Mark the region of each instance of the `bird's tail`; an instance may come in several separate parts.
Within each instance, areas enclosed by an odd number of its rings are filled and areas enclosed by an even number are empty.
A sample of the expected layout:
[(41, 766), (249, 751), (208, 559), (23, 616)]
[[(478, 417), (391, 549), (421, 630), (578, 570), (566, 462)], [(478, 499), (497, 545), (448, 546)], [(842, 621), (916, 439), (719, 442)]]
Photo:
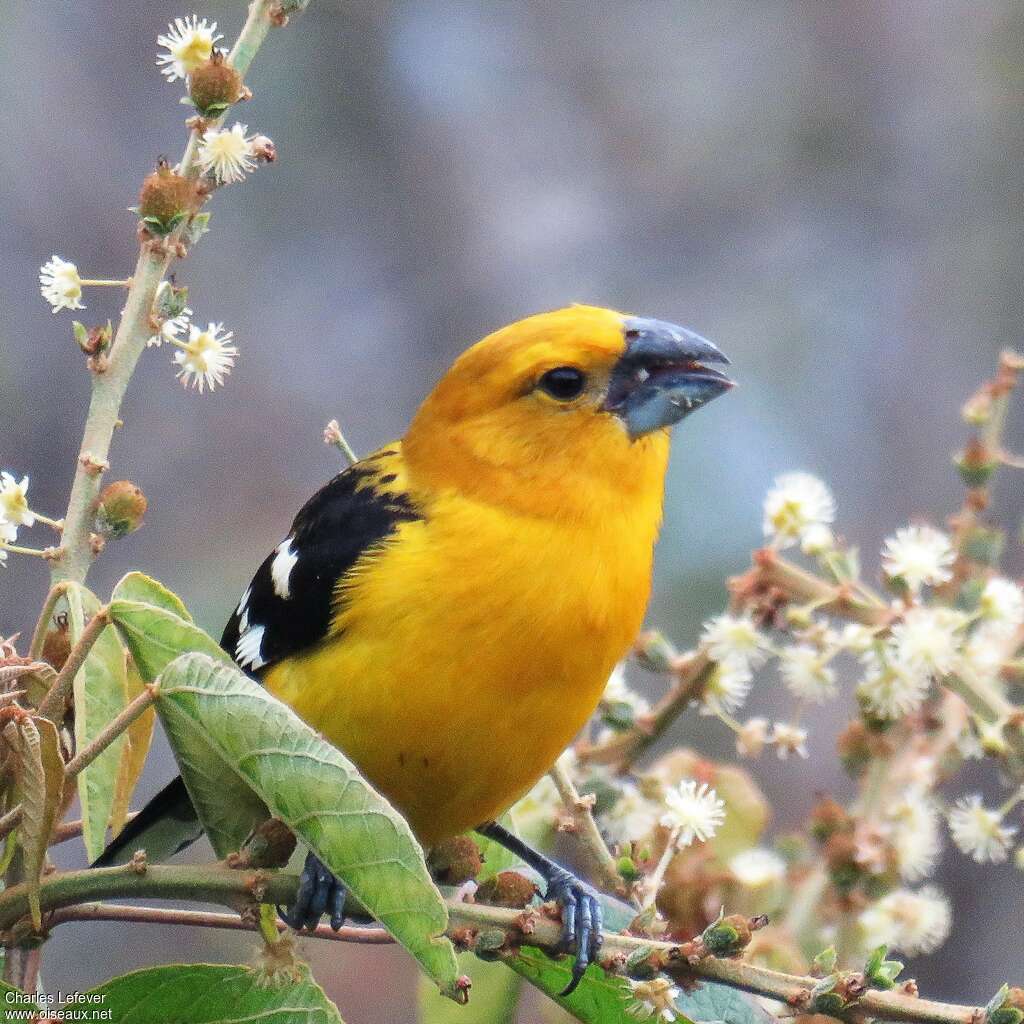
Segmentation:
[(150, 861), (156, 862), (166, 859), (189, 845), (202, 835), (203, 830), (182, 778), (178, 776), (155, 796), (123, 829), (91, 866), (104, 867), (127, 863), (138, 849), (144, 848)]

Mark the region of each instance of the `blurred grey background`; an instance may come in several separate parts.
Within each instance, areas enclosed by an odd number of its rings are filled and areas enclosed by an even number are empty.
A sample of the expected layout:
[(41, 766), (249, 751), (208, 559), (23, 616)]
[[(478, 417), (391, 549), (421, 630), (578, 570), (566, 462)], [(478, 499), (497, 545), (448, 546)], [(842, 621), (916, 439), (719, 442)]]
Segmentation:
[[(425, 393), (461, 348), (504, 322), (577, 300), (680, 321), (713, 339), (732, 357), (741, 388), (678, 431), (650, 619), (683, 646), (725, 598), (724, 578), (742, 569), (760, 534), (760, 497), (776, 472), (801, 467), (826, 477), (838, 497), (841, 530), (862, 547), (872, 573), (882, 537), (914, 515), (946, 516), (961, 498), (948, 456), (961, 439), (958, 404), (993, 367), (999, 347), (1020, 339), (1024, 163), (1024, 8), (1013, 2), (688, 3), (653, 0), (411, 2), (314, 0), (308, 13), (272, 36), (248, 79), (256, 97), (236, 115), (277, 142), (279, 162), (214, 197), (212, 232), (177, 270), (199, 321), (224, 320), (242, 351), (224, 390), (202, 396), (175, 385), (167, 348), (146, 352), (126, 403), (111, 476), (136, 480), (152, 503), (145, 529), (108, 549), (90, 580), (101, 594), (128, 568), (142, 568), (180, 592), (204, 625), (217, 634), (240, 592), (301, 503), (341, 462), (319, 439), (324, 422), (335, 416), (360, 452), (399, 435)], [(89, 388), (66, 313), (53, 317), (37, 292), (38, 265), (57, 252), (91, 276), (125, 276), (135, 259), (133, 205), (139, 183), (160, 153), (178, 157), (184, 141), (181, 83), (168, 86), (154, 69), (157, 33), (193, 8), (148, 0), (131, 3), (7, 4), (0, 47), (0, 465), (32, 476), (32, 504), (56, 516), (63, 511)], [(943, 950), (911, 964), (924, 993), (984, 1002), (1003, 980), (1023, 980), (1021, 874), (982, 867), (949, 855), (940, 879), (954, 900), (959, 930)], [(99, 924), (61, 927), (43, 973), (50, 987), (85, 987), (132, 966), (190, 958), (244, 962), (255, 948), (248, 937)], [(306, 942), (318, 976), (350, 1022), (405, 1022), (414, 971), (399, 952)], [(754, 766), (776, 807), (776, 828), (799, 824), (822, 786), (849, 793), (831, 753), (844, 708), (815, 718), (810, 762)], [(14, 557), (0, 579), (0, 633), (29, 628), (45, 588), (41, 564)], [(243, 0), (221, 0), (198, 7), (232, 40), (246, 14)], [(730, 740), (710, 723), (687, 721), (676, 732), (712, 754), (729, 752)], [(118, 295), (90, 289), (85, 321), (117, 315)], [(1018, 478), (1003, 480), (999, 511), (1015, 525), (1023, 502)], [(172, 771), (165, 747), (141, 788), (150, 794)], [(1019, 416), (1010, 437), (1024, 448)]]

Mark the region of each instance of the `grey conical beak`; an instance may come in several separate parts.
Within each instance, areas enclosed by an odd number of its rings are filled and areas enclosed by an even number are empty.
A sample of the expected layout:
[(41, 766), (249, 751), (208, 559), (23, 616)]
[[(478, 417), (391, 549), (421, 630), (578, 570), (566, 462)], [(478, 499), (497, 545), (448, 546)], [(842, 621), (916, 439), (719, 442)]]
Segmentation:
[(623, 420), (632, 439), (672, 425), (733, 387), (734, 383), (723, 373), (705, 364), (729, 364), (727, 357), (711, 342), (687, 329), (668, 322), (640, 317), (626, 317), (624, 321), (626, 348), (612, 375), (605, 407)]

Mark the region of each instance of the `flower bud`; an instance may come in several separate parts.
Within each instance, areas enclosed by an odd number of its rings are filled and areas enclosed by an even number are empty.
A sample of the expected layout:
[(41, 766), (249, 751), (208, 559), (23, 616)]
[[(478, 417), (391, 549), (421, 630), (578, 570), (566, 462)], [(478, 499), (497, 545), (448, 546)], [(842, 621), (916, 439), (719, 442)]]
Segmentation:
[(635, 644), (635, 654), (642, 665), (652, 671), (659, 672), (666, 672), (670, 670), (678, 654), (673, 645), (659, 631), (647, 631), (638, 637)]
[(187, 286), (177, 286), (169, 281), (163, 281), (158, 288), (154, 303), (154, 313), (160, 321), (175, 319), (183, 313), (187, 305), (189, 290)]
[(161, 159), (158, 163), (157, 169), (144, 180), (139, 197), (138, 213), (141, 221), (153, 235), (165, 236), (199, 207), (200, 200), (195, 181), (174, 172), (165, 160)]
[(192, 71), (189, 77), (190, 99), (201, 116), (205, 118), (218, 118), (232, 105), (240, 100), (243, 95), (242, 77), (235, 68), (226, 62), (224, 51), (214, 50), (209, 59)]
[(67, 617), (62, 615), (56, 617), (54, 624), (45, 635), (40, 657), (58, 672), (62, 669), (71, 649), (70, 634)]
[(867, 727), (861, 720), (857, 719), (851, 721), (840, 734), (837, 740), (837, 751), (841, 762), (846, 771), (853, 777), (858, 777), (862, 775), (870, 761), (872, 756), (871, 743)]
[(105, 487), (101, 493), (97, 502), (95, 517), (95, 531), (104, 538), (121, 538), (141, 527), (149, 503), (141, 490), (129, 481), (115, 481)]
[(461, 835), (446, 840), (433, 847), (428, 855), (427, 862), (432, 874), (437, 881), (444, 885), (457, 886), (476, 878), (482, 868), (483, 862), (479, 849), (471, 836)]
[(701, 936), (704, 946), (711, 955), (722, 958), (738, 956), (751, 940), (751, 929), (748, 920), (740, 915), (734, 914), (727, 917), (721, 917), (706, 928)]
[(965, 485), (970, 489), (984, 487), (999, 465), (999, 460), (991, 455), (988, 449), (977, 437), (970, 439), (964, 450), (954, 457), (954, 462)]
[(109, 348), (113, 334), (112, 322), (108, 320), (107, 324), (88, 328), (78, 321), (73, 321), (73, 331), (76, 342), (84, 354), (94, 356), (101, 354)]
[(529, 879), (515, 871), (502, 871), (482, 883), (478, 889), (475, 897), (477, 902), (506, 908), (519, 909), (525, 908), (538, 892), (537, 886)]
[(810, 830), (815, 839), (822, 843), (826, 843), (836, 834), (842, 832), (849, 832), (852, 828), (852, 822), (845, 809), (829, 796), (823, 796), (813, 808), (811, 815)]
[(296, 847), (296, 838), (285, 823), (277, 819), (271, 818), (259, 824), (246, 845), (249, 866), (256, 868), (279, 868), (286, 865)]

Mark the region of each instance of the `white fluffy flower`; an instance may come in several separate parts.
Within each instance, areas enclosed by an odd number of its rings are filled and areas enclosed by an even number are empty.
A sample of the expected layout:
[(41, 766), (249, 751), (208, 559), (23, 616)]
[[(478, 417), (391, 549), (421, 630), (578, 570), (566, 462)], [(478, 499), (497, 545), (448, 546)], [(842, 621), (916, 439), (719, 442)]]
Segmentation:
[(213, 175), (219, 183), (226, 184), (240, 181), (257, 166), (254, 144), (255, 136), (246, 136), (247, 126), (236, 122), (231, 129), (209, 130), (205, 133), (197, 151), (197, 163), (204, 173)]
[(200, 20), (197, 14), (184, 18), (176, 18), (174, 22), (168, 25), (168, 32), (157, 37), (158, 45), (165, 48), (167, 52), (158, 54), (157, 63), (168, 82), (186, 78), (192, 71), (211, 58), (214, 44), (223, 37), (217, 31), (217, 22), (207, 23), (205, 18)]
[(801, 539), (801, 549), (805, 554), (815, 557), (822, 556), (835, 548), (835, 538), (831, 529), (823, 523), (814, 523), (804, 530)]
[(910, 883), (922, 880), (932, 873), (941, 852), (941, 838), (938, 809), (926, 793), (917, 790), (889, 808), (886, 814), (886, 827), (887, 837), (895, 852), (897, 867), (902, 878)]
[(1001, 577), (995, 577), (988, 581), (982, 593), (979, 604), (979, 610), (983, 619), (989, 624), (998, 624), (1010, 632), (1024, 624), (1024, 593), (1016, 583)]
[(716, 662), (739, 664), (754, 668), (764, 663), (771, 648), (770, 641), (758, 628), (750, 616), (746, 615), (737, 616), (722, 614), (705, 622), (701, 642), (710, 657)]
[(901, 621), (894, 624), (891, 630), (891, 644), (894, 661), (911, 670), (918, 670), (932, 674), (944, 674), (952, 671), (961, 646), (968, 618), (962, 613), (950, 608), (918, 606), (910, 609)]
[(1000, 863), (1006, 860), (1017, 829), (1004, 825), (1002, 813), (983, 806), (980, 795), (972, 794), (958, 799), (948, 818), (951, 835), (958, 848), (979, 863)]
[(610, 809), (601, 816), (602, 830), (611, 842), (621, 844), (640, 841), (649, 837), (658, 823), (659, 809), (655, 802), (645, 797), (636, 785), (627, 783), (622, 789), (618, 798)]
[(772, 850), (764, 848), (752, 848), (733, 856), (728, 862), (728, 867), (739, 883), (748, 888), (758, 888), (783, 881), (787, 872), (786, 862)]
[(625, 1007), (628, 1014), (646, 1023), (655, 1019), (670, 1022), (680, 1020), (679, 1014), (675, 1007), (675, 1000), (681, 992), (668, 978), (658, 977), (648, 981), (629, 981), (630, 995)]
[(660, 820), (661, 825), (678, 832), (677, 846), (682, 847), (690, 846), (695, 840), (705, 842), (712, 838), (726, 816), (724, 802), (718, 798), (716, 792), (705, 783), (698, 783), (693, 780), (683, 780), (678, 786), (670, 788), (665, 795), (664, 801), (666, 809)]
[(886, 539), (882, 552), (882, 566), (888, 576), (901, 578), (914, 594), (924, 585), (937, 585), (948, 581), (951, 577), (955, 555), (949, 536), (929, 525), (907, 527), (897, 530), (894, 536)]
[(35, 522), (35, 516), (30, 510), (27, 499), (27, 493), (29, 478), (25, 475), (19, 483), (10, 472), (1, 472), (0, 477), (0, 533), (5, 540), (14, 541), (18, 526), (32, 527)]
[(724, 713), (731, 714), (741, 708), (750, 692), (753, 676), (750, 668), (743, 662), (730, 660), (717, 665), (710, 674), (701, 696), (701, 713), (708, 715)]
[(861, 658), (866, 667), (865, 675), (858, 687), (857, 693), (871, 711), (880, 718), (890, 720), (898, 719), (919, 709), (927, 696), (930, 686), (930, 679), (927, 674), (902, 663), (893, 664), (883, 659), (874, 651), (870, 651)]
[(769, 741), (776, 746), (776, 752), (779, 760), (786, 760), (791, 753), (805, 759), (809, 756), (806, 746), (807, 734), (806, 730), (795, 725), (783, 722), (775, 722)]
[(41, 267), (39, 277), (41, 295), (52, 307), (52, 312), (56, 313), (62, 309), (76, 310), (85, 308), (81, 301), (82, 291), (82, 282), (76, 265), (55, 255)]
[(225, 377), (233, 367), (238, 351), (237, 347), (229, 343), (233, 336), (233, 332), (223, 332), (223, 324), (209, 323), (207, 330), (200, 330), (194, 325), (189, 326), (189, 341), (185, 343), (178, 342), (179, 348), (174, 354), (174, 361), (179, 367), (177, 377), (186, 388), (192, 383), (201, 394), (206, 386), (212, 391), (217, 385), (223, 385)]
[(649, 703), (640, 695), (630, 688), (626, 680), (624, 666), (620, 663), (613, 670), (609, 678), (602, 696), (602, 702), (623, 704), (627, 705), (636, 716), (646, 713), (649, 709)]
[(836, 509), (833, 497), (827, 486), (818, 478), (802, 471), (782, 474), (775, 481), (765, 497), (763, 509), (763, 533), (781, 547), (788, 547), (802, 540), (813, 548), (825, 542), (821, 527), (827, 527), (834, 521)]
[(828, 663), (827, 656), (816, 648), (808, 644), (798, 644), (781, 649), (779, 653), (779, 669), (783, 682), (793, 695), (799, 698), (822, 702), (836, 693), (836, 682), (835, 673)]
[(864, 654), (873, 647), (876, 637), (876, 631), (870, 627), (857, 623), (849, 623), (843, 629), (839, 639), (839, 645), (843, 648), (858, 654)]
[(860, 914), (859, 923), (865, 950), (885, 945), (891, 950), (897, 949), (908, 955), (928, 953), (940, 947), (949, 935), (952, 922), (951, 908), (946, 897), (935, 886), (925, 886), (917, 892), (900, 888), (888, 894)]

